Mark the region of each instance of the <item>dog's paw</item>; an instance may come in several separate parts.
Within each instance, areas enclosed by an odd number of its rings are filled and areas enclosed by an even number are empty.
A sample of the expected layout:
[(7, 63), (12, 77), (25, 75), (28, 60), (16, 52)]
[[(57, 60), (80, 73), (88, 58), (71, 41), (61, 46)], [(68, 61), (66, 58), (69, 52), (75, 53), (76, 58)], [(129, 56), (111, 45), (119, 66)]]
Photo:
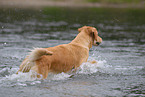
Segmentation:
[(97, 64), (98, 62), (94, 60), (92, 61), (87, 61), (92, 64)]

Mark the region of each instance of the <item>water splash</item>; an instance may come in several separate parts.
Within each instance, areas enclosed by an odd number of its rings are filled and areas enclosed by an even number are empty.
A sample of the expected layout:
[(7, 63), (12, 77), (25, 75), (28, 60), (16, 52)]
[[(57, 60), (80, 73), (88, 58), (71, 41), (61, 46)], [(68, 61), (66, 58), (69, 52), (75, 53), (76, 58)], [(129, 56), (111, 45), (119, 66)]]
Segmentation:
[(62, 72), (63, 73), (55, 74), (51, 74), (53, 73), (48, 74), (47, 80), (65, 80), (71, 77), (72, 75), (73, 74), (69, 74)]
[(99, 71), (101, 70), (99, 69), (102, 69), (106, 67), (107, 65), (106, 66), (106, 61), (105, 60), (103, 61), (98, 61), (97, 63), (93, 63), (87, 62), (82, 64), (77, 72), (79, 74), (90, 74), (95, 73)]
[[(25, 73), (19, 72), (17, 75), (16, 73), (19, 68), (2, 68), (4, 69), (0, 70), (0, 87), (2, 83), (3, 84), (8, 84), (6, 85), (10, 84), (9, 85), (13, 83), (13, 86), (22, 86), (33, 85), (41, 83), (42, 75), (41, 78), (37, 78), (37, 73), (33, 71), (27, 72), (29, 73)], [(104, 68), (106, 68), (106, 61), (98, 61), (97, 63), (93, 63), (87, 62), (82, 64), (78, 69), (75, 74), (90, 74), (95, 73), (99, 71)], [(47, 78), (46, 80), (52, 81), (65, 80), (69, 79), (73, 74), (69, 74), (65, 73), (61, 72), (63, 73), (55, 74), (49, 73)]]

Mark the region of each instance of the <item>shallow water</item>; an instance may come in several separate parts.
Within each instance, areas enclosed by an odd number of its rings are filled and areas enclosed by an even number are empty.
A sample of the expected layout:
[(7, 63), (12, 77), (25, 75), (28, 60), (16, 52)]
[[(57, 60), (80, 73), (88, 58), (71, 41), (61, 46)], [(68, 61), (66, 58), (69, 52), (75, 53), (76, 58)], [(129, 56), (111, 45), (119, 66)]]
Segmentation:
[[(91, 96), (95, 97), (118, 96), (116, 97), (128, 96), (132, 97), (133, 96), (141, 97), (145, 96), (145, 23), (144, 16), (145, 18), (144, 10), (138, 9), (98, 9), (94, 8), (86, 9), (77, 9), (55, 8), (45, 8), (40, 10), (20, 9), (0, 9), (0, 72), (0, 97), (24, 97), (28, 96), (37, 97), (43, 96), (44, 97), (54, 97), (67, 96), (72, 97), (76, 96), (78, 97)], [(98, 30), (100, 35), (103, 39), (103, 43), (97, 47), (93, 46), (90, 50), (90, 55), (88, 60), (94, 60), (98, 61), (98, 64), (83, 63), (76, 73), (70, 74), (61, 73), (56, 75), (50, 73), (46, 80), (42, 80), (30, 77), (32, 72), (28, 73), (20, 73), (17, 75), (15, 74), (18, 69), (20, 64), (25, 57), (28, 53), (30, 49), (33, 49), (33, 47), (51, 47), (56, 45), (69, 43), (77, 34), (77, 28), (86, 25), (95, 26)]]

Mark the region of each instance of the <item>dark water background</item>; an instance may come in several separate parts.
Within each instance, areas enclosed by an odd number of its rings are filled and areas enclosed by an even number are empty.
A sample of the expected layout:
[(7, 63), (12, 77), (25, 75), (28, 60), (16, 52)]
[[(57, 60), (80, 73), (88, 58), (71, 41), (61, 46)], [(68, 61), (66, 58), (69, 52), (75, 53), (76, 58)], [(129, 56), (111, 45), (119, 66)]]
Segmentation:
[[(46, 97), (62, 97), (66, 96), (73, 97), (106, 97), (111, 96), (118, 97), (126, 97), (130, 96), (143, 97), (145, 96), (145, 9), (138, 9), (98, 8), (53, 8), (33, 9), (19, 9), (15, 8), (13, 9), (0, 9), (0, 97), (28, 97), (26, 96), (39, 97), (41, 96)], [(18, 69), (19, 65), (25, 57), (31, 48), (36, 47), (49, 47), (67, 43), (74, 39), (78, 32), (77, 31), (78, 28), (86, 25), (93, 26), (98, 29), (99, 34), (103, 39), (103, 43), (97, 47), (93, 47), (90, 51), (90, 55), (89, 60), (95, 60), (99, 62), (97, 67), (93, 65), (89, 64), (87, 65), (91, 67), (83, 67), (83, 70), (76, 74), (70, 78), (65, 74), (60, 75), (56, 81), (51, 79), (42, 81), (38, 80), (30, 81), (21, 81), (27, 79), (23, 74), (19, 76), (15, 74)], [(62, 76), (63, 80), (60, 78)]]

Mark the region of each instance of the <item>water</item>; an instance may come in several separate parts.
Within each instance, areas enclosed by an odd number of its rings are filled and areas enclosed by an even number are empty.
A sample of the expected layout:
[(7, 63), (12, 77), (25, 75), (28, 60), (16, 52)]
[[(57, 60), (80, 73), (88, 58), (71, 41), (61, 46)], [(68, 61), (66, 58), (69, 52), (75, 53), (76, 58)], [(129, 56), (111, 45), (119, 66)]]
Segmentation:
[[(48, 97), (62, 97), (66, 96), (73, 97), (82, 97), (86, 96), (99, 97), (113, 96), (118, 97), (126, 96), (133, 97), (131, 96), (141, 97), (145, 96), (145, 18), (144, 20), (145, 14), (143, 9), (111, 9), (99, 8), (79, 9), (57, 8), (45, 8), (40, 10), (36, 9), (18, 9), (0, 9), (0, 75), (0, 97), (41, 97), (39, 96)], [(99, 35), (103, 38), (103, 42), (100, 46), (96, 47), (93, 46), (90, 51), (90, 55), (88, 60), (96, 60), (98, 64), (83, 63), (77, 71), (76, 73), (70, 74), (63, 73), (54, 75), (55, 74), (49, 74), (47, 80), (42, 80), (35, 78), (31, 78), (30, 76), (32, 72), (15, 74), (18, 69), (20, 64), (25, 57), (28, 53), (33, 47), (51, 47), (56, 45), (69, 43), (77, 34), (77, 28), (86, 25), (94, 26), (98, 29)]]

